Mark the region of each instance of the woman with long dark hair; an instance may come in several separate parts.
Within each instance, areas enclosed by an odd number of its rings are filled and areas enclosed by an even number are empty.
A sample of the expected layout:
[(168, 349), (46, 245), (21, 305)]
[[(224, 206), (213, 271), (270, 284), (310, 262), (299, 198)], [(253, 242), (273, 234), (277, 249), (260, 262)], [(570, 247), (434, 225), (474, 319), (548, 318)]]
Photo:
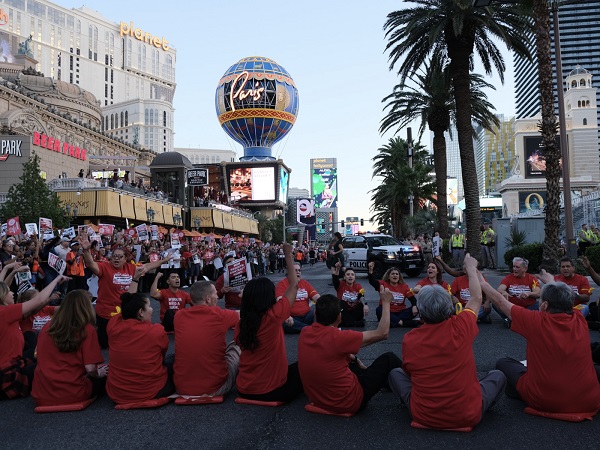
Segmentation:
[[(296, 298), (298, 278), (295, 270), (289, 270), (287, 274), (289, 286), (281, 300), (277, 301), (275, 295), (275, 286), (269, 279), (262, 277), (249, 281), (243, 291), (240, 319), (235, 331), (235, 340), (242, 350), (236, 383), (238, 392), (241, 397), (254, 400), (289, 402), (303, 391), (297, 363), (288, 365), (282, 324), (290, 315), (291, 307)], [(283, 246), (287, 267), (293, 267), (292, 248), (288, 243)]]
[(73, 290), (66, 295), (51, 321), (44, 325), (38, 338), (37, 355), (38, 362), (35, 372), (32, 394), (37, 406), (50, 406), (80, 402), (103, 393), (106, 380), (106, 367), (99, 367), (104, 361), (98, 342), (95, 327), (95, 314), (91, 303), (93, 299), (87, 290)]
[(434, 260), (428, 264), (427, 271), (427, 277), (418, 282), (416, 286), (411, 289), (416, 295), (422, 288), (422, 287), (430, 285), (430, 286), (439, 285), (444, 289), (450, 293), (451, 289), (450, 285), (442, 279), (443, 270), (438, 260)]

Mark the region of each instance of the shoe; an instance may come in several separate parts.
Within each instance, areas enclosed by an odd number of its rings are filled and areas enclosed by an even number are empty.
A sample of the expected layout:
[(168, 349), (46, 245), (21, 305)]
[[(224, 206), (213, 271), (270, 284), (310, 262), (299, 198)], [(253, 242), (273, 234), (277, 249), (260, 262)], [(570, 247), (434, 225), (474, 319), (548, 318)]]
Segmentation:
[(182, 288), (188, 288), (189, 286), (190, 285), (186, 285), (182, 286)]
[(511, 327), (511, 320), (507, 318), (503, 319), (504, 324), (506, 328), (510, 329)]
[(481, 319), (480, 320), (481, 323), (491, 324), (492, 323), (492, 319), (491, 319), (490, 315), (486, 315), (488, 316), (485, 316)]

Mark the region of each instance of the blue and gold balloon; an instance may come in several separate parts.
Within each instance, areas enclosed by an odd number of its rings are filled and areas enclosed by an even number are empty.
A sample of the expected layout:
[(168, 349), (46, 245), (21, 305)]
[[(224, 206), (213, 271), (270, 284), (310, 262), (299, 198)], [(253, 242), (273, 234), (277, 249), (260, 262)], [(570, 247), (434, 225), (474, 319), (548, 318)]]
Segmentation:
[(271, 147), (288, 133), (294, 124), (297, 116), (299, 103), (298, 92), (294, 82), (287, 71), (273, 60), (263, 57), (250, 57), (242, 59), (228, 69), (219, 82), (215, 97), (215, 104), (219, 122), (228, 135), (244, 147), (244, 156), (239, 160), (266, 160), (273, 159)]

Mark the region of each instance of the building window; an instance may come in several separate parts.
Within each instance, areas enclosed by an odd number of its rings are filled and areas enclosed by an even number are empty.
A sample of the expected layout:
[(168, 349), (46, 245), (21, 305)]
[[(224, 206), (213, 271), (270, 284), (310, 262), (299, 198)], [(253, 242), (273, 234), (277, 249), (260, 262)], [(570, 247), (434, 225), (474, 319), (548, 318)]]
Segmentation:
[(128, 126), (129, 125), (128, 118), (128, 111), (125, 111), (125, 126)]
[(583, 120), (583, 124), (585, 127), (588, 123), (587, 122), (587, 118), (584, 118)]

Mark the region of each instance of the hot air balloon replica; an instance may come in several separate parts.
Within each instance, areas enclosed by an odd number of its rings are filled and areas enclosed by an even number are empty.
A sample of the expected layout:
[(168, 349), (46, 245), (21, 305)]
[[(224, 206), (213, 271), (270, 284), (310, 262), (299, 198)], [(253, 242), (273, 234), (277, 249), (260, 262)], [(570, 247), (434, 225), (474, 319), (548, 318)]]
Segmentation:
[(275, 159), (272, 155), (272, 146), (283, 138), (290, 131), (296, 120), (299, 104), (298, 92), (293, 80), (287, 71), (276, 62), (268, 58), (255, 56), (242, 59), (230, 67), (219, 81), (215, 97), (215, 106), (220, 124), (228, 135), (244, 147), (244, 155), (239, 161), (262, 161)]

